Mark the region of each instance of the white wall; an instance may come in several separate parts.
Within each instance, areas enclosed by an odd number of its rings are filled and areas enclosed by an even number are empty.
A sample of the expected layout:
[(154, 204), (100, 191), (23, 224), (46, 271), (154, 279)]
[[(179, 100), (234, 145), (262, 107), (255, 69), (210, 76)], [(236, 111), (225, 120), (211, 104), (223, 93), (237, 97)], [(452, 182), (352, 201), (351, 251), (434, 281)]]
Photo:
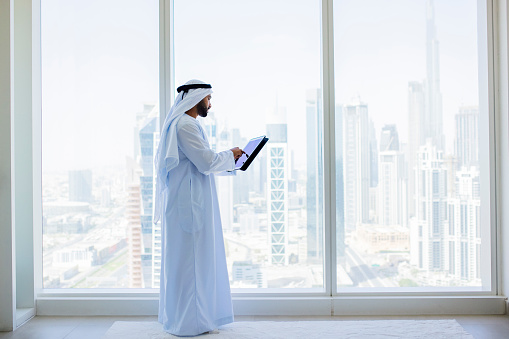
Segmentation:
[(508, 81), (509, 73), (509, 62), (508, 49), (509, 37), (508, 28), (509, 8), (507, 0), (496, 0), (495, 5), (499, 7), (495, 9), (497, 26), (495, 30), (495, 41), (498, 47), (495, 51), (495, 62), (496, 82), (499, 86), (496, 95), (496, 106), (498, 113), (496, 124), (496, 130), (498, 142), (497, 153), (499, 167), (497, 176), (499, 193), (498, 197), (499, 223), (500, 228), (498, 246), (498, 255), (500, 262), (499, 280), (500, 286), (499, 292), (503, 295), (509, 296), (509, 185), (509, 121), (508, 117), (509, 109), (509, 85)]
[(0, 205), (0, 330), (12, 330), (34, 314), (35, 306), (34, 290), (33, 219), (33, 186), (32, 117), (32, 0), (0, 0)]
[(14, 0), (14, 25), (12, 73), (13, 78), (13, 93), (12, 100), (13, 104), (12, 125), (13, 154), (14, 204), (16, 272), (16, 305), (17, 309), (34, 307), (34, 276), (33, 269), (34, 263), (33, 248), (33, 194), (32, 173), (33, 169), (32, 156), (32, 0)]
[(14, 315), (15, 311), (14, 282), (14, 252), (12, 228), (14, 217), (12, 213), (12, 208), (13, 204), (11, 190), (11, 103), (11, 11), (13, 4), (11, 0), (0, 0), (0, 273), (0, 330), (13, 330), (15, 323)]

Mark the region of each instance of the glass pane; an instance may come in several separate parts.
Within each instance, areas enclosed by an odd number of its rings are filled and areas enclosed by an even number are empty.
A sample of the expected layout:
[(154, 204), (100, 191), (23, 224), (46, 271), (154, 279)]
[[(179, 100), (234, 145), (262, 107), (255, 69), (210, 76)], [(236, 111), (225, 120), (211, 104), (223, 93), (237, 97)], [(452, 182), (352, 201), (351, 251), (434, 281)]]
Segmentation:
[(159, 0), (144, 1), (93, 1), (41, 0), (42, 77), (43, 255), (43, 279), (45, 288), (107, 288), (152, 287), (152, 232), (151, 225), (153, 132), (158, 129), (158, 120)]
[(489, 269), (481, 273), (481, 266), (490, 267), (488, 251), (482, 252), (489, 244), (489, 221), (480, 225), (480, 210), (489, 210), (488, 201), (481, 203), (480, 181), (489, 174), (479, 162), (480, 142), (489, 135), (479, 133), (482, 119), (489, 119), (485, 97), (487, 66), (478, 56), (484, 45), (487, 28), (478, 25), (478, 17), (486, 16), (485, 4), (473, 0), (465, 1), (335, 0), (334, 5), (336, 104), (336, 128), (338, 276), (338, 290), (351, 291), (357, 288), (410, 290), (441, 287), (447, 290), (485, 290), (490, 283)]
[(220, 151), (237, 146), (244, 147), (249, 139), (266, 134), (270, 139), (263, 152), (246, 172), (240, 172), (234, 177), (216, 177), (231, 288), (302, 288), (323, 290), (323, 223), (322, 182), (323, 178), (322, 153), (322, 110), (320, 82), (320, 2), (315, 0), (303, 1), (259, 1), (249, 2), (229, 0), (215, 1), (175, 1), (175, 81), (177, 86), (191, 79), (198, 79), (211, 83), (213, 87), (212, 114), (200, 121), (207, 130), (212, 149)]

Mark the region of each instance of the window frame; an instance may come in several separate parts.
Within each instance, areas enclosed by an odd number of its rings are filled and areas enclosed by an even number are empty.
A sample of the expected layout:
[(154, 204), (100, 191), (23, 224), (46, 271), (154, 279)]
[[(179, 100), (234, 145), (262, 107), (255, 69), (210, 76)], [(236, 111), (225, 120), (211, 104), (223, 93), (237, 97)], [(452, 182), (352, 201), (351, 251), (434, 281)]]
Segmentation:
[[(495, 121), (501, 112), (495, 110), (495, 97), (498, 87), (495, 71), (495, 49), (494, 38), (498, 19), (494, 7), (498, 8), (498, 0), (486, 0), (487, 17), (479, 21), (486, 23), (487, 36), (486, 49), (478, 49), (486, 54), (488, 67), (487, 82), (489, 119), (480, 119), (488, 133), (487, 138), (480, 134), (480, 142), (490, 150), (485, 155), (488, 159), (481, 174), (481, 187), (489, 187), (480, 197), (488, 199), (490, 207), (481, 209), (482, 218), (490, 223), (489, 227), (491, 246), (487, 249), (491, 258), (490, 272), (491, 282), (488, 290), (480, 291), (459, 288), (455, 291), (437, 288), (428, 291), (424, 288), (417, 292), (407, 288), (375, 290), (358, 289), (342, 290), (339, 294), (337, 287), (337, 268), (336, 255), (331, 254), (336, 248), (336, 225), (335, 110), (333, 12), (333, 0), (321, 0), (321, 43), (322, 61), (321, 68), (323, 104), (324, 200), (324, 292), (312, 292), (296, 289), (273, 289), (261, 291), (253, 290), (231, 291), (236, 314), (252, 315), (257, 314), (336, 314), (425, 314), (462, 314), (482, 313), (489, 314), (501, 314), (503, 302), (499, 269), (500, 231), (497, 205), (500, 199), (496, 184), (500, 171), (496, 156), (496, 144), (501, 141), (495, 137)], [(76, 289), (70, 290), (44, 289), (42, 283), (42, 224), (41, 133), (40, 0), (33, 0), (33, 53), (34, 59), (32, 71), (33, 105), (33, 147), (33, 176), (34, 180), (33, 203), (34, 220), (33, 233), (35, 297), (37, 301), (37, 315), (97, 315), (106, 314), (129, 315), (157, 315), (158, 290), (154, 289)], [(174, 99), (175, 86), (174, 82), (173, 33), (174, 0), (159, 0), (160, 40), (160, 118), (161, 124)], [(443, 306), (438, 312), (437, 303)]]

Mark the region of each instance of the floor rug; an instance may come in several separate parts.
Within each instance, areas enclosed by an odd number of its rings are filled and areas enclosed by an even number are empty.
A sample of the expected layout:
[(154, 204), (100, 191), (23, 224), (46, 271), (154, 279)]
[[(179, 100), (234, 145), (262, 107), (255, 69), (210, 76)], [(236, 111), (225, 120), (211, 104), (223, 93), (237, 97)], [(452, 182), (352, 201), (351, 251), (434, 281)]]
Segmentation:
[[(198, 338), (215, 339), (229, 338), (233, 339), (250, 338), (329, 338), (367, 338), (371, 339), (386, 338), (392, 339), (397, 338), (474, 338), (454, 320), (385, 320), (351, 321), (332, 320), (330, 321), (244, 321), (228, 324), (206, 334), (198, 336)], [(179, 338), (163, 331), (162, 325), (157, 322), (138, 322), (116, 321), (102, 339), (154, 339)]]

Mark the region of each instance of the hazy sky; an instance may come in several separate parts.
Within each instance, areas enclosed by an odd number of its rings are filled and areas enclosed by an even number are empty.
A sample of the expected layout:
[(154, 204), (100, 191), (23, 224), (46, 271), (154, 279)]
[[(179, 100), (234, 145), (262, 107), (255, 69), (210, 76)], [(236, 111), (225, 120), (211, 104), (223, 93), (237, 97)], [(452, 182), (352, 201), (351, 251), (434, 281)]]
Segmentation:
[[(135, 114), (143, 109), (143, 102), (158, 102), (159, 28), (159, 0), (121, 0), (95, 1), (42, 0), (43, 138), (43, 169), (91, 168), (125, 163), (125, 155), (132, 155)], [(216, 118), (230, 128), (238, 127), (246, 138), (265, 134), (265, 124), (277, 105), (286, 107), (290, 149), (305, 149), (306, 138), (305, 111), (306, 90), (320, 87), (320, 1), (293, 1), (175, 0), (175, 69), (177, 86), (194, 77), (212, 83), (214, 92), (212, 103)], [(377, 139), (382, 125), (396, 123), (402, 141), (407, 140), (407, 86), (409, 81), (422, 81), (425, 76), (425, 0), (345, 0), (334, 2), (336, 102), (343, 105), (358, 95), (366, 104), (377, 129)], [(459, 105), (477, 105), (477, 6), (474, 0), (435, 1), (437, 35), (440, 42), (440, 73), (443, 98), (444, 124), (450, 125)], [(302, 164), (306, 162), (305, 152), (296, 152), (296, 163)]]

